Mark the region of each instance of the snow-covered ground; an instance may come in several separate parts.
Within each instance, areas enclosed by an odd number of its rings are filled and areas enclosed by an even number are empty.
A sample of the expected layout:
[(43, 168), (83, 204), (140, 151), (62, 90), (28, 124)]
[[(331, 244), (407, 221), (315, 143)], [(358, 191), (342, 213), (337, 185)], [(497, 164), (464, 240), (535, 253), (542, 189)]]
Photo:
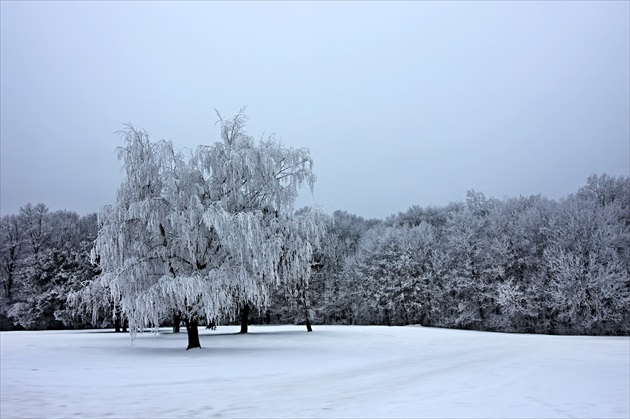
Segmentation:
[(237, 328), (225, 326), (213, 331), (200, 328), (202, 349), (185, 351), (186, 333), (173, 334), (164, 329), (161, 334), (142, 333), (131, 347), (128, 335), (99, 331), (1, 332), (1, 418), (6, 419), (16, 417), (424, 417), (595, 417), (630, 417), (630, 339), (626, 337), (568, 337), (502, 334), (413, 327), (318, 326), (312, 334), (297, 326), (253, 326), (249, 335), (236, 335)]

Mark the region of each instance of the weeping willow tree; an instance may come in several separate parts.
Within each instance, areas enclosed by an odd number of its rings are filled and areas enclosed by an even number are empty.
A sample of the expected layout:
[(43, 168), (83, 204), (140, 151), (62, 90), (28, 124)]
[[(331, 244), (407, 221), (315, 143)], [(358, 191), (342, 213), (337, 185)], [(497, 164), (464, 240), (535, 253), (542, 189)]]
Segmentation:
[(270, 288), (304, 281), (310, 273), (304, 262), (310, 259), (325, 230), (322, 214), (317, 211), (297, 217), (293, 215), (293, 206), (300, 187), (307, 186), (312, 190), (316, 179), (312, 169), (313, 162), (307, 149), (286, 148), (272, 136), (257, 142), (244, 131), (246, 117), (241, 110), (234, 118), (224, 119), (220, 117), (221, 141), (211, 146), (201, 146), (186, 156), (167, 141), (152, 142), (146, 132), (129, 125), (121, 133), (126, 144), (117, 151), (124, 168), (124, 178), (118, 191), (116, 203), (103, 208), (99, 216), (99, 231), (92, 254), (103, 273), (81, 292), (70, 297), (76, 306), (98, 308), (106, 301), (128, 319), (132, 337), (144, 327), (155, 327), (175, 313), (185, 322), (188, 333), (188, 349), (200, 347), (197, 328), (200, 321), (215, 322), (219, 319), (233, 316), (237, 306), (248, 303), (265, 308), (269, 303)]

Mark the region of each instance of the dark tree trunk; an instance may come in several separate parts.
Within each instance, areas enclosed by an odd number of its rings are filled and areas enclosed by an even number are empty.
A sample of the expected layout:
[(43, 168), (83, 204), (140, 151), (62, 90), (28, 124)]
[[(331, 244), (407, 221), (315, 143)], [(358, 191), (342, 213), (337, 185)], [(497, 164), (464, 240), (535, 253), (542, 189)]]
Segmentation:
[(386, 307), (384, 311), (386, 325), (391, 327), (392, 325), (389, 311)]
[(188, 345), (186, 349), (187, 350), (195, 348), (201, 348), (198, 332), (198, 324), (197, 320), (186, 320), (185, 324), (186, 326), (188, 338)]
[(312, 332), (312, 328), (308, 315), (308, 313), (306, 319), (306, 324), (307, 332)]
[(7, 280), (5, 284), (5, 295), (8, 301), (12, 300), (11, 299), (11, 292), (13, 285), (13, 278), (12, 271), (13, 271), (12, 262), (9, 268), (6, 269), (9, 271)]
[(269, 310), (267, 310), (265, 314), (265, 322), (268, 326), (271, 322), (271, 314)]
[(120, 308), (114, 305), (113, 307), (114, 313), (114, 323), (115, 333), (120, 333), (121, 331), (121, 312)]
[(179, 313), (175, 313), (173, 317), (173, 333), (180, 333), (181, 316)]
[(240, 334), (241, 333), (243, 334), (248, 333), (248, 324), (249, 314), (250, 308), (248, 304), (244, 304), (242, 311), (241, 324)]
[(309, 315), (310, 307), (310, 303), (308, 297), (308, 285), (304, 284), (301, 295), (302, 302), (304, 311), (306, 328), (307, 328), (307, 332), (312, 332), (312, 328)]

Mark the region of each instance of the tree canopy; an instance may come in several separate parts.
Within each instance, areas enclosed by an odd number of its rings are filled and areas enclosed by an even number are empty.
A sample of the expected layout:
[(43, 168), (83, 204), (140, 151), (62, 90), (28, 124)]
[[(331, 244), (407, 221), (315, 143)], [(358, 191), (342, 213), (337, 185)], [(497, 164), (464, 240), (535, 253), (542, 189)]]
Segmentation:
[(229, 119), (220, 119), (222, 140), (210, 146), (199, 146), (194, 153), (185, 154), (168, 141), (152, 142), (145, 131), (129, 125), (121, 132), (125, 145), (117, 150), (126, 175), (118, 191), (116, 203), (105, 207), (99, 215), (99, 231), (92, 254), (102, 269), (102, 275), (76, 299), (91, 302), (100, 293), (107, 292), (110, 300), (128, 319), (131, 332), (136, 332), (147, 325), (158, 326), (163, 319), (176, 313), (191, 324), (201, 319), (210, 322), (233, 315), (236, 305), (249, 302), (261, 308), (269, 304), (270, 288), (293, 282), (308, 280), (311, 256), (325, 231), (325, 217), (317, 210), (294, 216), (293, 205), (302, 186), (313, 188), (316, 179), (312, 169), (313, 162), (307, 149), (286, 148), (272, 136), (257, 142), (244, 131), (246, 117), (242, 112)]

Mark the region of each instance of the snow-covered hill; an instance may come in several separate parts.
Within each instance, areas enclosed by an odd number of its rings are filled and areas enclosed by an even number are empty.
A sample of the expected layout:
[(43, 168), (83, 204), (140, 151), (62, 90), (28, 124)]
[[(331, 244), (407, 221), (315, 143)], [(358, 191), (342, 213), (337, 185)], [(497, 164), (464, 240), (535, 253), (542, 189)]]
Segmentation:
[(202, 348), (185, 352), (186, 333), (175, 335), (164, 329), (158, 334), (146, 333), (138, 336), (132, 347), (128, 335), (97, 331), (1, 332), (1, 417), (214, 417), (630, 417), (630, 339), (626, 337), (580, 337), (500, 334), (414, 327), (318, 326), (312, 334), (297, 326), (253, 326), (249, 335), (236, 335), (237, 328), (225, 326), (213, 331), (200, 329)]

